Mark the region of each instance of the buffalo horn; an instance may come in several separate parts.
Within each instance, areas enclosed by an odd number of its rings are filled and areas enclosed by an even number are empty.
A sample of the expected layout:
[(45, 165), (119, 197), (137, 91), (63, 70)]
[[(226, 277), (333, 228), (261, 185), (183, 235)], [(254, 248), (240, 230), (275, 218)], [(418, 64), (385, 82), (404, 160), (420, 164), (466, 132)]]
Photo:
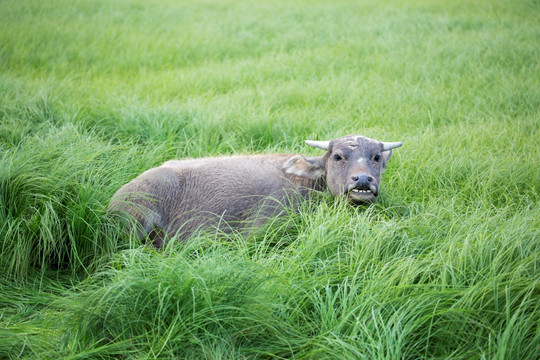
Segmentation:
[(328, 150), (330, 142), (331, 141), (320, 141), (306, 140), (305, 143), (310, 146), (311, 146), (325, 150)]
[(387, 151), (401, 146), (404, 144), (401, 142), (382, 142), (383, 147), (383, 151)]

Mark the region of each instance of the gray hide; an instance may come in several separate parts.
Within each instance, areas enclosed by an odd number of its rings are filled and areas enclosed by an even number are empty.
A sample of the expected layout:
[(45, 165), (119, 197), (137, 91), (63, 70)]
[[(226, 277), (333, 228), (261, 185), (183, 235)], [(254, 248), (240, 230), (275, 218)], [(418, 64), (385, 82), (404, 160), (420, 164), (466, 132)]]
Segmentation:
[(218, 226), (223, 229), (229, 228), (242, 230), (246, 222), (257, 225), (270, 216), (276, 215), (286, 206), (292, 206), (309, 195), (310, 190), (329, 190), (333, 195), (346, 197), (353, 205), (371, 201), (378, 196), (381, 174), (394, 149), (402, 143), (384, 143), (361, 136), (351, 135), (331, 141), (305, 141), (309, 145), (327, 150), (323, 156), (313, 157), (279, 154), (223, 157), (168, 161), (159, 167), (148, 170), (121, 188), (114, 194), (109, 207), (110, 212), (125, 214), (138, 224), (140, 238), (148, 236), (157, 247), (161, 246), (165, 234), (171, 237), (175, 235), (185, 238), (201, 227)]

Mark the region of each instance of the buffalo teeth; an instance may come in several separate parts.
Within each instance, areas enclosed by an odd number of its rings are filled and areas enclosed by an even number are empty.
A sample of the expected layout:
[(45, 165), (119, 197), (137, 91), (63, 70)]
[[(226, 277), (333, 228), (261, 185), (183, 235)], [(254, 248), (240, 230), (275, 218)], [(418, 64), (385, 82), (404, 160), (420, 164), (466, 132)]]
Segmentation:
[(371, 193), (371, 190), (366, 190), (356, 189), (352, 189), (352, 192), (361, 193), (366, 194)]

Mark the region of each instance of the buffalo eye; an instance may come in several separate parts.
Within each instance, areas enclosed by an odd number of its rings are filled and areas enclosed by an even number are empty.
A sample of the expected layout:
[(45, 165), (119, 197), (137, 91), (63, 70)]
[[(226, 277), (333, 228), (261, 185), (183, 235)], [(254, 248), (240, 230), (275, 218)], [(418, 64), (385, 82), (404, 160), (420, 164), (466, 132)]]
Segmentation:
[(337, 154), (336, 154), (333, 156), (334, 160), (339, 161), (343, 159), (342, 156), (341, 156)]
[(374, 160), (375, 162), (379, 162), (381, 160), (381, 156), (378, 154), (374, 156)]

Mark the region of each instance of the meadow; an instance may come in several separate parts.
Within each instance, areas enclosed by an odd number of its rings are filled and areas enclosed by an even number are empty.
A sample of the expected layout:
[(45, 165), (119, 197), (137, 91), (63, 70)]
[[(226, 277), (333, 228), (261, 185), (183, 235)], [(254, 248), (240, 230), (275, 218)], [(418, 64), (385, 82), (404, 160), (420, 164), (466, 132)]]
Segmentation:
[[(77, 0), (2, 0), (0, 12), (0, 359), (540, 359), (540, 3), (536, 0), (235, 1), (231, 0)], [(286, 217), (274, 219), (251, 237), (209, 231), (185, 242), (173, 241), (161, 252), (124, 233), (105, 210), (114, 191), (142, 172), (172, 158), (279, 152), (320, 155), (322, 151), (304, 145), (304, 139), (328, 140), (349, 134), (359, 134), (385, 141), (403, 141), (403, 147), (396, 149), (384, 174), (380, 199), (372, 205), (356, 207), (323, 193)]]

